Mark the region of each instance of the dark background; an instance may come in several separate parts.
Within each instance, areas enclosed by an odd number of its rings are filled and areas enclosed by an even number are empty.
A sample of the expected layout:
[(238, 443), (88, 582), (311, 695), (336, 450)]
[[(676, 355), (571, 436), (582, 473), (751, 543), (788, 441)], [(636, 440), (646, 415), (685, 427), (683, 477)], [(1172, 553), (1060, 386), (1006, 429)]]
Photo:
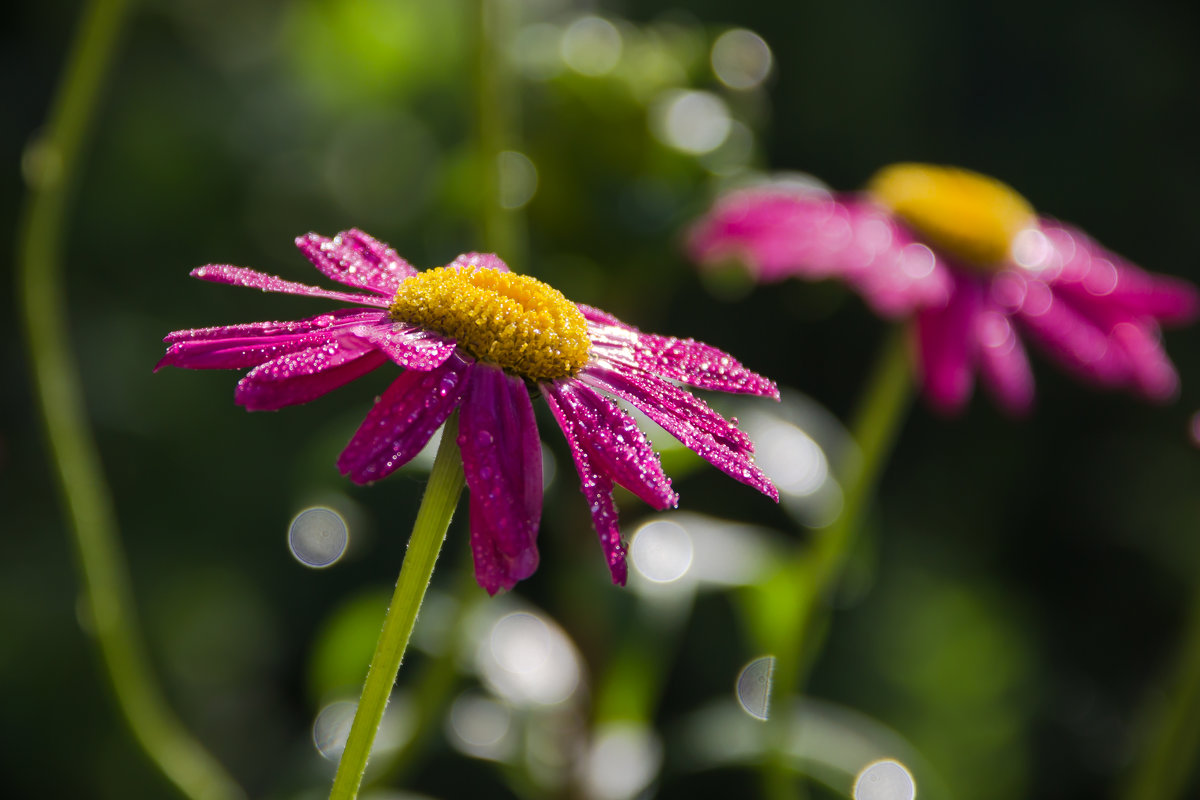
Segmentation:
[[(71, 332), (152, 655), (175, 708), (255, 797), (322, 796), (329, 772), (309, 743), (310, 722), (331, 688), (313, 677), (324, 630), (345, 605), (392, 586), (424, 479), (409, 471), (365, 490), (339, 478), (333, 461), (387, 377), (384, 371), (308, 406), (249, 416), (232, 403), (233, 373), (151, 372), (170, 329), (313, 314), (329, 303), (200, 284), (186, 273), (204, 262), (243, 264), (307, 283), (318, 279), (290, 243), (297, 233), (363, 227), (424, 268), (481, 246), (468, 7), (459, 3), (160, 1), (136, 9), (103, 98), (64, 243)], [(1146, 268), (1200, 280), (1195, 105), (1200, 76), (1199, 13), (1192, 3), (1079, 2), (527, 3), (521, 23), (565, 25), (586, 12), (621, 21), (622, 62), (607, 76), (516, 77), (515, 148), (538, 165), (539, 189), (522, 216), (529, 244), (509, 263), (645, 329), (705, 339), (847, 419), (886, 326), (841, 287), (794, 282), (752, 290), (735, 302), (704, 285), (680, 253), (680, 233), (725, 183), (749, 170), (806, 170), (839, 189), (857, 188), (880, 166), (902, 159), (956, 164), (1002, 177), (1044, 212), (1076, 224)], [(1200, 567), (1200, 461), (1188, 427), (1200, 407), (1200, 329), (1167, 332), (1165, 343), (1182, 376), (1182, 397), (1161, 408), (1079, 385), (1034, 354), (1039, 396), (1034, 416), (1014, 423), (979, 396), (959, 419), (939, 419), (918, 404), (904, 425), (810, 692), (881, 721), (912, 742), (956, 798), (1089, 798), (1108, 795), (1137, 752), (1140, 714), (1164, 687)], [(0, 762), (10, 796), (172, 796), (126, 734), (78, 615), (79, 580), (29, 389), (28, 364), (14, 308), (2, 322), (6, 378), (0, 393), (0, 497), (5, 558), (0, 559), (0, 673), (5, 721)], [(553, 616), (579, 647), (597, 684), (633, 608), (629, 591), (609, 586), (559, 434), (544, 425), (560, 474), (547, 497), (540, 571), (516, 592)], [(673, 762), (672, 726), (727, 688), (752, 652), (730, 593), (700, 595), (676, 645), (644, 655), (666, 682), (654, 719), (668, 752), (660, 796), (725, 796), (758, 786), (748, 767), (695, 771)], [(44, 120), (80, 6), (56, 0), (10, 7), (0, 40), (2, 215), (16, 232), (23, 149)], [(713, 90), (754, 135), (752, 152), (738, 169), (676, 151), (651, 136), (646, 121), (658, 92), (674, 87)], [(438, 726), (403, 782), (434, 797), (550, 795), (448, 748)], [(782, 512), (709, 469), (684, 470), (676, 482), (685, 510), (762, 524), (795, 542), (809, 535)], [(355, 548), (340, 565), (321, 573), (298, 567), (283, 543), (288, 520), (301, 508), (323, 501), (356, 520)], [(774, 70), (762, 89), (738, 93), (720, 86), (707, 63), (707, 47), (727, 27), (752, 28), (772, 46)], [(463, 518), (456, 520), (435, 584), (451, 593), (466, 554)], [(627, 533), (648, 509), (623, 503)], [(350, 675), (365, 653), (343, 653)]]

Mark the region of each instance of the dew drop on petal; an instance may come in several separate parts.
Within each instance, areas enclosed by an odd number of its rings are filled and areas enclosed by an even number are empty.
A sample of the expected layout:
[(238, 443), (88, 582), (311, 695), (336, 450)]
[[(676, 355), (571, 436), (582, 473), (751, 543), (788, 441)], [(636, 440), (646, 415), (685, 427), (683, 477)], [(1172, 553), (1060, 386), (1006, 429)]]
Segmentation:
[(759, 720), (768, 720), (770, 697), (775, 660), (775, 656), (764, 656), (748, 663), (739, 674), (736, 685), (736, 691), (738, 702), (747, 713)]
[(293, 555), (300, 563), (312, 568), (325, 568), (337, 562), (346, 550), (349, 538), (347, 525), (343, 517), (332, 509), (318, 506), (304, 510), (293, 519), (288, 529), (288, 544)]
[(853, 791), (853, 800), (913, 800), (916, 795), (916, 787), (912, 776), (904, 766), (895, 760), (885, 759), (870, 764), (861, 772), (856, 780)]

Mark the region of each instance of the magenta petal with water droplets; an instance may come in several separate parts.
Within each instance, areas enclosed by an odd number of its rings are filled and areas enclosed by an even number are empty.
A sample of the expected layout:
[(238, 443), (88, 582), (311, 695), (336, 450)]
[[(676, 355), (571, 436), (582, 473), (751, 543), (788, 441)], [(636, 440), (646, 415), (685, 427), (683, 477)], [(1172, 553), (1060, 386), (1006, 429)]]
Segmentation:
[(554, 385), (543, 385), (544, 396), (567, 440), (580, 480), (580, 486), (585, 498), (611, 574), (613, 583), (624, 586), (627, 580), (626, 551), (621, 539), (617, 510), (612, 496), (613, 482), (591, 459), (586, 448), (579, 439), (578, 432), (569, 415), (560, 404), (559, 393)]
[(642, 333), (626, 326), (605, 325), (593, 322), (590, 331), (593, 345), (600, 353), (600, 357), (610, 361), (620, 361), (643, 372), (682, 382), (695, 387), (732, 393), (751, 394), (779, 399), (778, 389), (774, 382), (746, 368), (728, 353), (717, 348), (695, 340)]
[(510, 272), (509, 267), (500, 257), (493, 253), (481, 253), (472, 251), (458, 256), (446, 266), (459, 268), (473, 266), (486, 269), (492, 269), (504, 272)]
[(386, 358), (377, 351), (353, 339), (329, 341), (318, 346), (284, 355), (253, 368), (238, 383), (235, 392), (235, 401), (251, 411), (274, 410), (287, 406), (306, 403), (344, 385), (386, 363)]
[(471, 500), (470, 524), (477, 579), (491, 594), (499, 587), (508, 588), (531, 573), (538, 563), (536, 540), (542, 505), (542, 474), (541, 447), (532, 405), (524, 382), (492, 365), (476, 364), (473, 369), (460, 409), (458, 441)]
[(666, 381), (652, 376), (636, 376), (593, 362), (580, 374), (579, 379), (584, 383), (615, 395), (627, 401), (644, 413), (687, 447), (727, 475), (758, 490), (772, 499), (778, 500), (778, 491), (752, 459), (753, 447), (749, 437), (694, 396)]
[(430, 372), (403, 371), (376, 402), (336, 462), (339, 470), (356, 483), (368, 483), (385, 477), (415, 457), (460, 403), (470, 371), (470, 365), (456, 355), (440, 367)]
[(563, 381), (543, 386), (543, 391), (553, 395), (561, 416), (571, 423), (576, 443), (587, 451), (590, 462), (618, 483), (652, 506), (660, 510), (677, 505), (678, 496), (671, 487), (671, 480), (663, 473), (660, 460), (633, 419), (626, 414), (613, 402), (584, 385)]
[(170, 344), (166, 353), (154, 370), (167, 366), (194, 369), (221, 369), (253, 367), (284, 354), (309, 348), (346, 334), (354, 326), (378, 321), (381, 313), (375, 310), (341, 309), (303, 320), (287, 322), (267, 322), (174, 331), (163, 340)]
[(340, 233), (332, 239), (313, 233), (296, 238), (295, 244), (324, 275), (345, 285), (368, 290), (392, 299), (403, 280), (417, 274), (417, 270), (387, 245), (356, 229), (351, 229)]
[(432, 331), (394, 321), (384, 316), (356, 327), (351, 331), (354, 335), (371, 344), (400, 366), (421, 371), (429, 371), (441, 365), (455, 352), (456, 342), (452, 339)]
[(339, 300), (368, 306), (387, 307), (390, 302), (377, 296), (328, 290), (284, 279), (248, 268), (225, 265), (207, 265), (193, 270), (189, 275), (205, 281), (259, 289), (263, 291), (293, 294)]

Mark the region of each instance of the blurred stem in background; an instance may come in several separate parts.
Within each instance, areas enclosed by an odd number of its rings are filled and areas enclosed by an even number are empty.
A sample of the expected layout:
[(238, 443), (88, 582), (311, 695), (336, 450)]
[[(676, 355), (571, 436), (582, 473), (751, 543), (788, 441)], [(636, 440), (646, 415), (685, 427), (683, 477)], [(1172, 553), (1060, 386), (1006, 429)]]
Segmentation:
[(139, 744), (167, 777), (188, 797), (208, 800), (243, 797), (242, 790), (202, 746), (189, 735), (167, 705), (151, 668), (134, 616), (134, 606), (112, 501), (86, 411), (78, 366), (68, 343), (69, 319), (61, 266), (61, 245), (67, 239), (65, 222), (102, 84), (108, 73), (130, 5), (124, 0), (94, 0), (86, 6), (70, 49), (62, 81), (54, 98), (47, 129), (29, 145), (23, 165), (29, 188), (18, 232), (17, 275), (33, 380), (79, 561), (91, 625), (118, 704)]
[(1135, 749), (1137, 757), (1121, 796), (1125, 800), (1169, 800), (1183, 796), (1196, 767), (1196, 753), (1200, 745), (1200, 580), (1194, 584), (1192, 601), (1185, 629), (1182, 633), (1178, 655), (1164, 692), (1151, 694), (1135, 732), (1141, 739), (1141, 746)]
[[(393, 598), (371, 663), (345, 749), (339, 761), (330, 796), (331, 800), (346, 800), (357, 796), (372, 746), (447, 529), (465, 482), (457, 442), (457, 413), (445, 425), (440, 446), (417, 517)], [(510, 21), (510, 5), (502, 0), (476, 0), (474, 53), (475, 117), (477, 125), (482, 249), (492, 250), (511, 262), (522, 263), (527, 259), (515, 211), (503, 208), (500, 202), (501, 190), (500, 155), (510, 144), (512, 123), (516, 113), (515, 97), (508, 73), (505, 45)], [(464, 591), (479, 591), (474, 582)], [(426, 720), (437, 717), (428, 708)]]
[(434, 567), (464, 484), (462, 461), (457, 443), (457, 411), (445, 423), (437, 453), (415, 522), (392, 599), (369, 668), (347, 741), (339, 761), (330, 796), (331, 800), (345, 800), (356, 797), (367, 765), (367, 761), (415, 624), (418, 612), (433, 574)]
[(906, 327), (896, 326), (887, 335), (851, 425), (851, 433), (859, 449), (858, 469), (842, 476), (844, 499), (842, 512), (831, 526), (813, 533), (812, 543), (763, 584), (750, 590), (752, 623), (759, 640), (776, 659), (772, 677), (770, 753), (763, 763), (765, 794), (772, 800), (786, 800), (800, 796), (795, 767), (789, 761), (787, 744), (793, 733), (795, 700), (819, 649), (819, 640), (827, 624), (828, 604), (852, 548), (861, 520), (872, 499), (877, 483), (914, 395)]

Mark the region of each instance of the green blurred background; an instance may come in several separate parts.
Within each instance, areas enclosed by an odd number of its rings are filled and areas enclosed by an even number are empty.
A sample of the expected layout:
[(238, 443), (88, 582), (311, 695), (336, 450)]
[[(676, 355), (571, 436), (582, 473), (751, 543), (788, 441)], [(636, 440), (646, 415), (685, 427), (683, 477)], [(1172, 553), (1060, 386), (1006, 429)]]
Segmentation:
[[(333, 461), (388, 377), (387, 370), (307, 406), (251, 416), (232, 404), (234, 373), (151, 372), (168, 330), (317, 313), (329, 303), (196, 283), (186, 273), (202, 263), (236, 263), (310, 283), (317, 277), (290, 243), (298, 233), (362, 227), (423, 268), (481, 247), (482, 171), (491, 168), (477, 149), (475, 4), (463, 2), (162, 0), (137, 6), (101, 105), (64, 246), (72, 333), (152, 655), (175, 709), (254, 797), (322, 797), (333, 768), (312, 747), (312, 719), (328, 701), (355, 696), (424, 482), (417, 468), (365, 489), (340, 478)], [(700, 279), (680, 253), (681, 232), (721, 188), (761, 171), (804, 170), (843, 190), (860, 186), (877, 167), (902, 159), (957, 164), (1002, 177), (1047, 213), (1075, 223), (1146, 268), (1200, 280), (1200, 170), (1193, 113), (1200, 79), (1200, 11), (1186, 2), (585, 2), (534, 0), (512, 4), (500, 71), (512, 82), (503, 106), (514, 152), (497, 166), (515, 230), (508, 263), (647, 330), (705, 339), (846, 420), (886, 327), (841, 286), (792, 282), (763, 289)], [(1161, 408), (1087, 389), (1035, 357), (1040, 403), (1029, 421), (1011, 422), (979, 396), (961, 418), (945, 421), (916, 405), (904, 428), (850, 570), (810, 685), (811, 696), (900, 735), (930, 777), (921, 797), (1092, 798), (1109, 794), (1136, 755), (1143, 710), (1163, 691), (1200, 568), (1200, 456), (1188, 428), (1200, 405), (1200, 328), (1166, 334), (1184, 384), (1179, 401)], [(738, 670), (755, 656), (735, 590), (703, 591), (681, 607), (610, 585), (560, 435), (543, 426), (559, 470), (546, 498), (541, 569), (514, 594), (555, 620), (581, 653), (584, 681), (566, 707), (508, 710), (527, 733), (510, 753), (478, 760), (458, 750), (439, 710), (384, 784), (439, 797), (587, 797), (563, 752), (547, 757), (538, 730), (581, 744), (621, 693), (604, 687), (620, 659), (655, 700), (639, 707), (665, 757), (650, 792), (666, 798), (755, 794), (754, 757), (719, 759), (689, 745), (699, 710), (731, 699)], [(5, 557), (0, 560), (0, 675), (5, 723), (0, 765), (8, 797), (171, 797), (174, 789), (147, 764), (122, 725), (81, 621), (78, 574), (30, 394), (26, 353), (13, 309), (4, 316), (0, 472)], [(80, 5), (50, 0), (10, 7), (1, 36), (3, 213), (15, 231), (30, 141), (45, 119)], [(667, 452), (686, 511), (755, 524), (771, 548), (796, 548), (810, 535), (790, 514), (681, 454)], [(286, 548), (288, 521), (314, 503), (337, 508), (351, 524), (352, 550), (334, 568), (302, 568)], [(412, 655), (399, 680), (430, 697), (483, 697), (467, 643), (431, 645)], [(455, 522), (434, 583), (446, 614), (427, 613), (426, 628), (497, 602), (466, 583), (465, 513)], [(729, 29), (753, 30), (771, 48), (770, 74), (745, 89), (713, 72), (712, 46)], [(718, 146), (671, 126), (681, 98), (717, 120)], [(622, 502), (623, 529), (632, 534), (648, 508)]]

